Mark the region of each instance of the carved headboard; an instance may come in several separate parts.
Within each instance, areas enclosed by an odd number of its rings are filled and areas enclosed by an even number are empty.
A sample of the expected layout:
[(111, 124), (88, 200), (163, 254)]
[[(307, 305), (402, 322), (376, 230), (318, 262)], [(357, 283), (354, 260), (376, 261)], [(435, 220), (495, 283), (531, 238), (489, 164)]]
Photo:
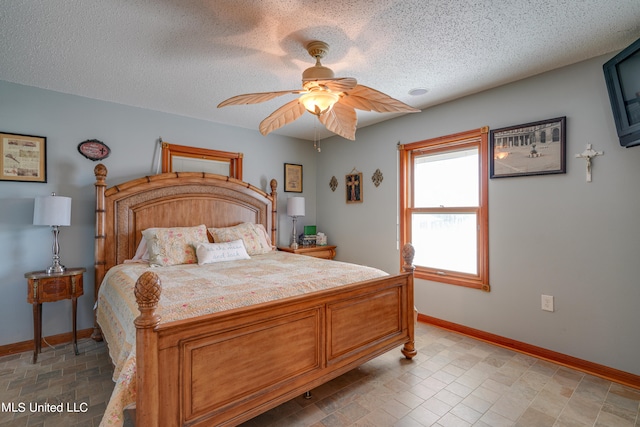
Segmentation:
[(108, 269), (133, 257), (142, 237), (141, 232), (148, 227), (169, 227), (205, 225), (209, 227), (226, 227), (245, 222), (261, 223), (270, 233), (272, 242), (277, 242), (277, 181), (271, 180), (271, 195), (245, 182), (225, 176), (198, 172), (177, 172), (142, 177), (106, 189), (107, 168), (99, 163), (95, 168), (96, 184), (96, 228), (95, 247), (96, 293)]

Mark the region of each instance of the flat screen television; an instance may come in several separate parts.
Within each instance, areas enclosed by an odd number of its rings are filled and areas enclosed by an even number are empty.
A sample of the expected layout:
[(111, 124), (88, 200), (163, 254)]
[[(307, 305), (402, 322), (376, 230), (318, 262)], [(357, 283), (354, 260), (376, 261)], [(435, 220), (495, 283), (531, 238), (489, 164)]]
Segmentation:
[(640, 145), (640, 38), (603, 65), (603, 69), (620, 144), (625, 147), (630, 147)]

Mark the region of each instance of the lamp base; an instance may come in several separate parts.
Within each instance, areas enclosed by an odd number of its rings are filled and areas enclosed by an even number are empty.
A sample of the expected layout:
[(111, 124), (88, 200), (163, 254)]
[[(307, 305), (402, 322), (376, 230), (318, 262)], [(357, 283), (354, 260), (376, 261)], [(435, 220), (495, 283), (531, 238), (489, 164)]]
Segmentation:
[(53, 252), (52, 265), (46, 269), (47, 274), (60, 274), (65, 272), (66, 267), (60, 264), (59, 249), (58, 237), (59, 233), (59, 226), (55, 225), (51, 227), (52, 229), (54, 239), (53, 246)]
[(65, 272), (66, 271), (66, 267), (58, 263), (54, 263), (54, 264), (50, 266), (46, 269), (46, 273), (49, 274), (60, 274)]
[(298, 239), (297, 240), (296, 226), (297, 216), (292, 216), (293, 221), (293, 225), (291, 241), (290, 248), (296, 250), (294, 249), (298, 249), (299, 245), (297, 241)]

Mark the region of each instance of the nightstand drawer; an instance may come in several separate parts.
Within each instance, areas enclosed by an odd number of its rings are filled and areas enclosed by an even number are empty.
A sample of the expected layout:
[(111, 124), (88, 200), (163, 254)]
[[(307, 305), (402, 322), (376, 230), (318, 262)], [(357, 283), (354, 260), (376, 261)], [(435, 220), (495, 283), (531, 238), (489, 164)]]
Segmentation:
[(293, 249), (288, 247), (278, 247), (279, 250), (292, 253), (314, 257), (332, 260), (336, 255), (336, 246), (331, 245), (319, 246), (314, 246), (301, 246), (297, 249)]
[(320, 249), (320, 247), (315, 247), (317, 248), (313, 251), (312, 251), (305, 253), (305, 255), (320, 258), (332, 260), (335, 256), (335, 248), (328, 248), (330, 247)]
[(54, 278), (47, 280), (43, 283), (40, 283), (39, 290), (40, 294), (38, 297), (38, 299), (44, 302), (48, 301), (52, 301), (60, 298), (64, 298), (71, 293), (71, 285), (69, 277), (60, 277), (58, 278)]
[(28, 291), (27, 300), (29, 303), (40, 302), (51, 302), (83, 295), (83, 276), (81, 272), (80, 274), (58, 276), (54, 275), (36, 278), (28, 278)]

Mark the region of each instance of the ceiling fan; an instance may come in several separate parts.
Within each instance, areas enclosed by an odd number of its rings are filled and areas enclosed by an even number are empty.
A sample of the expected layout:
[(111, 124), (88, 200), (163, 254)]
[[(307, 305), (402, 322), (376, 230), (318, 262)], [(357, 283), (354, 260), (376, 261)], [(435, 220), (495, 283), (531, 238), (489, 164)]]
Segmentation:
[(350, 140), (354, 140), (357, 121), (356, 109), (367, 111), (384, 112), (416, 112), (420, 111), (379, 91), (357, 83), (356, 79), (350, 77), (336, 78), (333, 71), (329, 68), (322, 65), (320, 61), (328, 51), (329, 45), (321, 41), (312, 41), (305, 46), (309, 54), (316, 59), (316, 64), (302, 72), (302, 90), (289, 90), (238, 95), (219, 103), (218, 108), (230, 105), (254, 104), (267, 101), (286, 94), (300, 94), (300, 97), (283, 105), (261, 122), (259, 128), (260, 132), (265, 135), (299, 118), (305, 110), (318, 117), (319, 121), (330, 131)]

